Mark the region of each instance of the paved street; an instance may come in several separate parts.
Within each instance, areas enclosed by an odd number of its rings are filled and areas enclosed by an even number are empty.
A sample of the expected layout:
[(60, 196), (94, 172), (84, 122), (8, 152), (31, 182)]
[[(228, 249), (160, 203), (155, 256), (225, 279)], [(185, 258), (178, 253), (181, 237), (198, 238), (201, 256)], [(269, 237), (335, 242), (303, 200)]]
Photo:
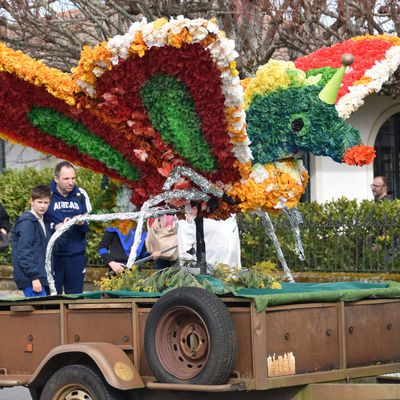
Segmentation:
[(31, 400), (31, 397), (27, 388), (21, 387), (18, 387), (14, 388), (10, 388), (0, 389), (0, 400)]

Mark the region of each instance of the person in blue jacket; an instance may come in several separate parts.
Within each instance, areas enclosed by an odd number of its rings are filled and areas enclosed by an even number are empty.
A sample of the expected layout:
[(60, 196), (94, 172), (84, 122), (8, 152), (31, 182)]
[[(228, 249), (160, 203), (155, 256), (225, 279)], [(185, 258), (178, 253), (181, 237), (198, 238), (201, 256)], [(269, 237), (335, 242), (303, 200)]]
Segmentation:
[(26, 297), (44, 296), (49, 294), (49, 290), (45, 265), (46, 248), (51, 234), (50, 223), (43, 217), (50, 204), (51, 192), (49, 187), (44, 185), (40, 185), (32, 188), (30, 200), (31, 206), (31, 211), (26, 211), (17, 218), (13, 229), (12, 244), (12, 254), (14, 270), (14, 279), (18, 288), (23, 291)]
[[(66, 294), (83, 293), (83, 286), (86, 267), (86, 234), (89, 229), (87, 222), (82, 222), (74, 225), (64, 233), (56, 242), (53, 251), (53, 270), (56, 289), (58, 294), (63, 294), (63, 289)], [(53, 230), (59, 229), (62, 225), (75, 216), (86, 214), (91, 212), (91, 207), (89, 198), (86, 192), (81, 188), (76, 185), (76, 171), (73, 165), (69, 162), (63, 161), (56, 165), (54, 173), (54, 178), (50, 185), (52, 196), (51, 202), (48, 210), (45, 216), (50, 222)]]
[[(134, 242), (135, 230), (134, 228), (130, 228), (125, 234), (117, 227), (107, 227), (101, 240), (98, 247), (98, 251), (104, 263), (116, 274), (120, 274), (125, 270), (125, 266), (129, 258), (131, 248)], [(142, 232), (140, 242), (138, 247), (136, 260), (151, 256), (156, 259), (160, 256), (159, 252), (148, 253), (145, 244), (146, 236), (146, 232)]]

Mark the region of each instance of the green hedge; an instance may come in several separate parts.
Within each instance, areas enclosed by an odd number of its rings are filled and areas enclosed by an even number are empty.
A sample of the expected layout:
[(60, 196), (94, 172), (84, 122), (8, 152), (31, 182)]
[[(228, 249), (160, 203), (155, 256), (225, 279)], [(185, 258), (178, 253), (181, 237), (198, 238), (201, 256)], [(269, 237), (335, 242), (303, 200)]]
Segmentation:
[[(301, 235), (305, 252), (305, 261), (299, 261), (295, 254), (293, 235), (288, 222), (283, 216), (272, 218), (285, 256), (291, 269), (301, 271), (307, 271), (400, 272), (400, 201), (377, 203), (366, 201), (360, 202), (343, 198), (336, 201), (319, 204), (314, 202), (300, 204), (299, 208), (303, 216), (304, 222), (301, 227)], [(0, 200), (5, 206), (12, 222), (25, 210), (29, 208), (29, 192), (34, 185), (51, 182), (53, 169), (36, 170), (30, 167), (23, 170), (6, 170), (0, 177)], [(258, 217), (242, 213), (238, 218), (241, 236), (242, 262), (244, 266), (251, 266), (258, 262), (270, 260), (276, 262), (275, 251)], [(101, 187), (102, 176), (83, 169), (78, 169), (78, 185), (87, 191), (94, 206), (94, 212), (102, 211), (96, 208), (97, 200), (104, 196), (105, 192)], [(88, 238), (88, 262), (92, 265), (101, 265), (97, 252), (97, 246), (101, 238), (103, 227), (93, 225)], [(0, 261), (10, 262), (10, 252), (0, 254)]]
[[(304, 247), (305, 261), (300, 261), (295, 254), (293, 233), (286, 218), (282, 215), (276, 218), (272, 218), (278, 238), (289, 266), (292, 270), (305, 271), (396, 272), (400, 272), (400, 200), (377, 203), (365, 200), (359, 203), (355, 200), (341, 199), (321, 204), (315, 202), (299, 204), (299, 209), (302, 213), (303, 223), (300, 227), (301, 236)], [(239, 215), (239, 222), (241, 234), (242, 258), (243, 264), (247, 266), (261, 260), (276, 260), (275, 251), (269, 239), (266, 234), (259, 218), (251, 215)]]

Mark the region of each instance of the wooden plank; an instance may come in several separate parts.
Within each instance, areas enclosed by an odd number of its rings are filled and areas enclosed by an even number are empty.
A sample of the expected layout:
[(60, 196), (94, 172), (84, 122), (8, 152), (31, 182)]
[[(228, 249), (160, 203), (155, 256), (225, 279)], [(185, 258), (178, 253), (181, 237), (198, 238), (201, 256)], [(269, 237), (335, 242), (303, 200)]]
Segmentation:
[(266, 321), (266, 317), (265, 312), (257, 312), (255, 305), (255, 303), (251, 303), (251, 321), (252, 343), (253, 372), (254, 374), (255, 388), (258, 389), (260, 385), (264, 385), (267, 379), (267, 334), (268, 334)]
[(345, 317), (344, 302), (339, 302), (337, 306), (338, 308), (338, 338), (339, 344), (338, 349), (339, 347), (339, 368), (344, 370), (347, 366), (346, 345), (346, 333), (345, 328), (346, 330)]
[(101, 303), (102, 304), (94, 303), (89, 303), (87, 304), (70, 304), (69, 303), (68, 308), (72, 310), (75, 309), (128, 309), (132, 307), (132, 303), (105, 303), (107, 304)]
[(376, 375), (388, 373), (400, 372), (400, 363), (394, 363), (396, 364), (378, 365), (356, 368), (341, 370), (326, 371), (306, 374), (269, 378), (265, 381), (263, 386), (257, 389), (268, 389), (317, 383), (322, 382), (337, 381), (347, 379), (376, 376)]

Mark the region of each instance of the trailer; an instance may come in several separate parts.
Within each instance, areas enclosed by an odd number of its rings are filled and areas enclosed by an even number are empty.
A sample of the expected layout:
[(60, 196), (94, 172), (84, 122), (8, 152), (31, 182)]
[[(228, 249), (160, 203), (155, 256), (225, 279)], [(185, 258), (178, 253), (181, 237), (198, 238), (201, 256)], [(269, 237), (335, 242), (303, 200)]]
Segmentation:
[(398, 286), (386, 285), (352, 290), (361, 296), (346, 296), (349, 288), (331, 290), (328, 300), (317, 301), (316, 292), (310, 289), (312, 300), (300, 302), (291, 300), (274, 301), (281, 293), (267, 295), (263, 292), (261, 302), (257, 294), (217, 296), (203, 289), (188, 287), (171, 290), (161, 296), (141, 293), (111, 293), (97, 292), (79, 296), (53, 296), (35, 299), (0, 300), (0, 387), (27, 386), (34, 400), (76, 400), (182, 398), (246, 398), (302, 400), (359, 399), (400, 399), (400, 386), (396, 382), (400, 369), (400, 292)]

